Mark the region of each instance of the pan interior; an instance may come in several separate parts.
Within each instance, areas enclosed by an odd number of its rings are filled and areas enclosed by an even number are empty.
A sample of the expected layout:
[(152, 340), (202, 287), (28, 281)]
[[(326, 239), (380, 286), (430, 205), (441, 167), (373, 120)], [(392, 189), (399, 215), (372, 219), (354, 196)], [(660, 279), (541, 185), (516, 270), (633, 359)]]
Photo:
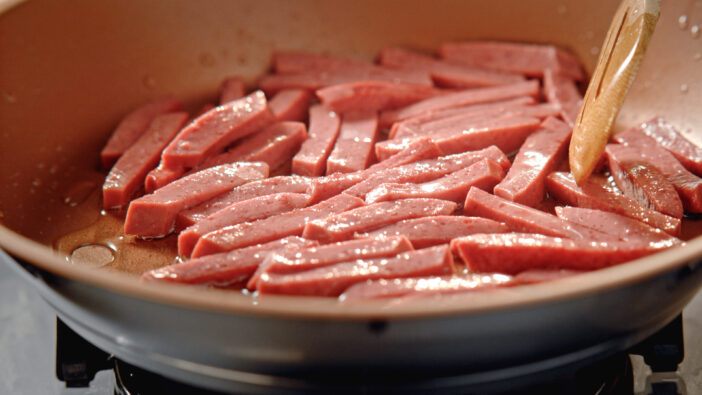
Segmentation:
[[(192, 2), (179, 0), (169, 2), (149, 1), (95, 2), (87, 0), (69, 0), (61, 2), (25, 2), (0, 14), (0, 53), (13, 55), (0, 57), (0, 194), (0, 224), (14, 233), (68, 255), (78, 251), (81, 256), (98, 258), (101, 268), (134, 275), (174, 261), (175, 237), (149, 242), (122, 237), (122, 213), (103, 213), (98, 199), (105, 172), (99, 169), (98, 153), (122, 115), (143, 101), (172, 93), (184, 101), (191, 112), (214, 100), (218, 84), (227, 75), (242, 75), (253, 88), (256, 78), (268, 70), (271, 52), (276, 49), (299, 49), (371, 60), (380, 48), (393, 44), (430, 52), (442, 42), (469, 39), (491, 39), (554, 44), (574, 52), (590, 72), (617, 2), (537, 1), (506, 0), (499, 3), (443, 0), (437, 2), (387, 0), (278, 2), (275, 7), (253, 0)], [(681, 2), (665, 2), (646, 58), (618, 120), (617, 130), (661, 114), (697, 143), (702, 143), (702, 60), (702, 42), (678, 25), (678, 16), (692, 12)], [(70, 275), (76, 266), (66, 266), (65, 259), (53, 257), (35, 263), (46, 269)], [(37, 255), (3, 237), (0, 246), (25, 260)], [(687, 220), (683, 228), (685, 238), (700, 234), (699, 221)]]

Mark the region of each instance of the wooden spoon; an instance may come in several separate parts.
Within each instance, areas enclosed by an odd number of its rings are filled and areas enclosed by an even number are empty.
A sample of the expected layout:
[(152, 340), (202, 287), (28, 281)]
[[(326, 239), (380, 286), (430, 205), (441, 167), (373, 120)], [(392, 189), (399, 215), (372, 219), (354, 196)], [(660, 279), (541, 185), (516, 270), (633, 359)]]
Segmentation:
[(569, 162), (571, 171), (577, 183), (581, 184), (592, 172), (599, 160), (611, 135), (611, 130), (628, 90), (634, 79), (659, 17), (660, 9), (660, 0), (623, 0), (616, 12), (606, 37), (594, 72), (588, 87), (578, 116), (575, 123), (569, 149)]

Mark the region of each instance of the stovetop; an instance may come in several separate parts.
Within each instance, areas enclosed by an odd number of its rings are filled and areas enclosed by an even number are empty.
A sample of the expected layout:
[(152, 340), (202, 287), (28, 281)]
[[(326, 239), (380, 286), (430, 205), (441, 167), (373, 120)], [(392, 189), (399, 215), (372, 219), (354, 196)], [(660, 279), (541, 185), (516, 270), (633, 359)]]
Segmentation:
[[(65, 384), (56, 378), (56, 316), (48, 305), (6, 265), (0, 265), (0, 352), (0, 394), (62, 394), (66, 395), (101, 394), (112, 394), (115, 388), (115, 376), (112, 370), (99, 371), (86, 388), (66, 388)], [(629, 358), (625, 355), (615, 356), (606, 362), (614, 369), (623, 370), (630, 369), (633, 374), (633, 390), (636, 395), (651, 393), (652, 388), (657, 388), (657, 393), (702, 394), (702, 292), (689, 304), (684, 313), (684, 323), (685, 359), (676, 373), (653, 373), (640, 356), (634, 355)], [(122, 363), (119, 368), (127, 378), (137, 378), (150, 374)], [(629, 367), (624, 366), (629, 360), (633, 361)]]

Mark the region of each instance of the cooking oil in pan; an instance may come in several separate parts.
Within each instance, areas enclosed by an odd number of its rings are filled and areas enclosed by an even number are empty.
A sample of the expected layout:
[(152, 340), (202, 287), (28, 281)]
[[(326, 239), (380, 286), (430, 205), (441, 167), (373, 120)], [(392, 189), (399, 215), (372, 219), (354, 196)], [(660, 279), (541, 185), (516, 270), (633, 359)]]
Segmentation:
[(98, 187), (93, 181), (80, 181), (69, 188), (64, 196), (62, 200), (64, 204), (69, 206), (74, 207), (86, 201), (94, 190)]
[(72, 251), (70, 255), (69, 259), (70, 263), (100, 267), (107, 265), (113, 262), (115, 258), (114, 251), (109, 246), (95, 243), (89, 243), (80, 246)]
[[(66, 254), (68, 260), (75, 264), (87, 265), (139, 275), (146, 271), (166, 265), (174, 263), (177, 249), (177, 238), (173, 236), (158, 240), (141, 240), (123, 234), (124, 212), (108, 212), (100, 209), (100, 199), (92, 195), (85, 203), (76, 205), (68, 205), (67, 209), (78, 211), (94, 211), (99, 213), (92, 222), (83, 227), (65, 233), (54, 241), (53, 247), (60, 252)], [(99, 194), (101, 188), (97, 188), (91, 194)]]
[(55, 248), (70, 257), (72, 263), (89, 264), (86, 260), (93, 259), (92, 265), (138, 275), (149, 270), (175, 263), (177, 247), (177, 237), (171, 236), (157, 240), (142, 240), (123, 234), (123, 213), (111, 213), (102, 211), (95, 223), (61, 237), (53, 244)]
[[(125, 211), (102, 211), (101, 189), (94, 181), (94, 177), (78, 177), (79, 181), (72, 185), (63, 196), (71, 196), (70, 200), (60, 206), (71, 215), (58, 217), (70, 219), (56, 224), (59, 229), (64, 229), (60, 237), (54, 239), (53, 247), (60, 252), (65, 254), (73, 263), (93, 266), (138, 275), (150, 270), (182, 261), (177, 255), (177, 234), (160, 239), (144, 240), (123, 234)], [(683, 218), (681, 240), (688, 240), (702, 234), (702, 215)], [(556, 202), (547, 197), (539, 206), (542, 211), (553, 213)], [(288, 163), (273, 171), (270, 176), (290, 174), (290, 164)], [(76, 227), (77, 223), (83, 224)]]

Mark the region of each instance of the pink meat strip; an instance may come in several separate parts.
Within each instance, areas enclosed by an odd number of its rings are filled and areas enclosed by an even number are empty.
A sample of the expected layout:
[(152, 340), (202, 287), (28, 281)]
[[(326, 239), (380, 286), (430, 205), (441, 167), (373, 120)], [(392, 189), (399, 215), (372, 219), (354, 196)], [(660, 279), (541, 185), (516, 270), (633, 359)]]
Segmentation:
[(373, 68), (373, 64), (366, 62), (347, 58), (302, 51), (276, 51), (272, 53), (273, 67), (276, 73), (284, 74), (289, 73), (298, 73), (310, 71), (321, 71), (340, 70), (358, 68)]
[(246, 138), (226, 152), (210, 157), (198, 166), (198, 170), (222, 164), (243, 161), (259, 161), (267, 163), (271, 169), (276, 169), (289, 160), (299, 149), (302, 143), (307, 137), (306, 126), (300, 122), (284, 121), (286, 122), (277, 122)]
[(642, 206), (635, 201), (623, 195), (615, 193), (604, 186), (602, 181), (593, 176), (585, 180), (582, 186), (578, 186), (570, 173), (554, 172), (547, 176), (546, 185), (548, 192), (557, 200), (573, 206), (597, 209), (617, 213), (638, 220), (656, 228), (661, 229), (674, 236), (680, 235), (681, 223), (680, 219), (668, 216)]
[(656, 140), (658, 144), (666, 149), (676, 157), (677, 160), (691, 172), (702, 177), (702, 149), (690, 141), (683, 135), (671, 124), (661, 117), (655, 117), (641, 124), (639, 130), (648, 136)]
[(557, 168), (565, 157), (572, 129), (567, 124), (554, 118), (549, 118), (542, 123), (540, 129), (529, 136), (519, 150), (505, 178), (494, 188), (494, 194), (501, 197), (527, 206), (534, 207), (542, 201), (546, 194), (545, 181), (546, 176)]
[(609, 235), (578, 224), (566, 221), (553, 215), (531, 207), (509, 201), (476, 188), (471, 188), (468, 193), (464, 205), (463, 214), (467, 216), (474, 216), (487, 218), (504, 223), (513, 231), (520, 232), (538, 233), (543, 235), (573, 239), (596, 240), (605, 240), (612, 239)]
[[(161, 165), (168, 169), (184, 173), (186, 169), (195, 167), (209, 156), (219, 153), (228, 145), (239, 138), (245, 137), (272, 123), (274, 119), (263, 92), (256, 91), (246, 97), (223, 104), (211, 110), (194, 120), (180, 132), (172, 142), (164, 149), (161, 159)], [(157, 185), (164, 185), (156, 180)]]
[(537, 234), (513, 233), (504, 233), (500, 234), (477, 234), (455, 239), (451, 243), (452, 251), (459, 256), (472, 272), (496, 272), (514, 274), (525, 270), (541, 268), (550, 268), (584, 270), (594, 270), (622, 263), (660, 251), (670, 247), (672, 243), (666, 242), (650, 243), (645, 245), (619, 241), (604, 241), (576, 240)]
[(493, 102), (525, 96), (538, 97), (540, 90), (539, 82), (535, 80), (531, 80), (512, 84), (485, 88), (471, 89), (443, 95), (427, 99), (397, 110), (385, 111), (381, 113), (380, 120), (381, 127), (388, 127), (395, 122), (422, 115), (427, 115), (445, 109), (474, 104)]
[(424, 297), (443, 294), (452, 294), (486, 290), (516, 285), (513, 276), (496, 273), (472, 273), (458, 276), (442, 276), (396, 279), (383, 279), (358, 283), (348, 288), (338, 299), (342, 302), (348, 302), (379, 299), (407, 297)]
[(490, 159), (496, 162), (505, 170), (510, 167), (510, 163), (506, 155), (496, 147), (492, 146), (481, 150), (445, 156), (435, 159), (427, 159), (399, 166), (376, 173), (346, 190), (345, 193), (358, 197), (365, 198), (369, 192), (383, 184), (390, 183), (422, 183), (434, 180), (456, 171), (470, 166), (483, 159)]
[[(422, 71), (408, 70), (397, 70), (380, 66), (367, 62), (345, 58), (300, 51), (278, 51), (273, 54), (273, 64), (277, 73), (290, 74), (308, 74), (319, 77), (326, 77), (339, 78), (339, 76), (353, 76), (356, 81), (373, 80), (429, 86), (433, 85), (428, 73)], [(355, 81), (345, 81), (341, 83)]]
[[(478, 122), (472, 127), (468, 129), (458, 128), (447, 128), (434, 131), (431, 135), (432, 140), (436, 143), (440, 150), (446, 154), (452, 154), (481, 149), (494, 144), (503, 151), (510, 153), (517, 150), (529, 135), (533, 133), (540, 126), (540, 120), (536, 118), (520, 116), (507, 116), (503, 118), (487, 119), (482, 122)], [(383, 141), (375, 145), (376, 156), (379, 160), (383, 160), (407, 147), (416, 137)]]
[(342, 302), (350, 302), (386, 298), (403, 298), (409, 301), (417, 297), (425, 297), (440, 294), (451, 294), (487, 290), (518, 285), (539, 283), (553, 281), (583, 273), (583, 271), (558, 269), (530, 269), (513, 276), (499, 273), (472, 273), (456, 276), (442, 276), (388, 280), (384, 279), (355, 284), (347, 289), (338, 299)]
[(494, 186), (502, 180), (505, 174), (504, 169), (497, 163), (490, 159), (483, 159), (473, 164), (435, 180), (419, 184), (405, 183), (406, 184), (392, 183), (382, 184), (365, 195), (366, 204), (384, 201), (412, 198), (432, 198), (453, 201), (457, 203), (463, 202), (469, 189), (475, 187), (491, 192)]
[(333, 148), (340, 131), (341, 120), (339, 116), (328, 107), (321, 104), (310, 107), (309, 112), (309, 123), (308, 138), (303, 143), (297, 154), (293, 157), (292, 164), (292, 169), (293, 173), (306, 176), (320, 176), (325, 174), (327, 159)]
[(343, 194), (317, 204), (252, 222), (242, 223), (224, 228), (207, 234), (201, 237), (194, 248), (192, 256), (197, 257), (228, 251), (289, 236), (301, 236), (306, 224), (317, 219), (325, 218), (363, 205), (363, 201), (357, 198)]
[(307, 137), (307, 133), (305, 124), (300, 122), (286, 121), (282, 122), (278, 122), (269, 126), (258, 133), (249, 137), (229, 151), (234, 156), (239, 156), (246, 161), (262, 161), (268, 163), (271, 169), (276, 169), (291, 159), (298, 150), (303, 142)]
[[(434, 121), (415, 128), (406, 128), (399, 129), (391, 141), (397, 142), (402, 140), (416, 138), (420, 136), (429, 136), (438, 139), (444, 136), (448, 136), (471, 133), (474, 130), (494, 126), (502, 122), (511, 122), (511, 118), (519, 118), (524, 119), (541, 118), (546, 114), (540, 113), (538, 117), (530, 115), (517, 114), (510, 112), (500, 112), (502, 113), (462, 116)], [(538, 108), (537, 106), (522, 106), (522, 110), (529, 107)]]
[(550, 69), (577, 81), (583, 80), (585, 76), (578, 60), (571, 54), (554, 46), (484, 41), (472, 41), (474, 42), (451, 43), (442, 44), (438, 52), (441, 58), (457, 64), (479, 67), (496, 70), (519, 73), (529, 77), (542, 77), (545, 70)]
[(110, 168), (118, 159), (147, 129), (155, 117), (171, 112), (181, 111), (181, 102), (172, 97), (167, 97), (149, 102), (139, 107), (124, 117), (115, 129), (107, 143), (100, 153), (102, 166), (106, 169)]
[(664, 241), (672, 241), (677, 242), (676, 238), (666, 233), (661, 230), (650, 226), (640, 221), (614, 213), (600, 210), (566, 206), (555, 208), (557, 216), (565, 220), (585, 226), (610, 235), (614, 239), (624, 241), (644, 243)]
[(190, 256), (195, 245), (202, 236), (213, 231), (244, 222), (250, 222), (307, 206), (309, 199), (309, 195), (283, 192), (242, 201), (231, 205), (217, 212), (187, 228), (178, 235), (178, 251), (181, 256)]
[(559, 105), (560, 109), (560, 114), (563, 120), (572, 128), (574, 125), (582, 103), (582, 96), (579, 91), (575, 81), (571, 78), (560, 74), (550, 69), (544, 70), (543, 84), (544, 86), (544, 95), (549, 102)]
[(306, 240), (296, 236), (292, 236), (262, 244), (256, 245), (231, 251), (226, 253), (216, 254), (190, 260), (150, 271), (142, 275), (142, 281), (158, 281), (189, 284), (208, 284), (223, 287), (239, 284), (247, 280), (269, 253), (285, 248), (299, 248), (312, 246), (318, 244), (314, 241)]
[(153, 193), (134, 200), (130, 204), (126, 216), (124, 228), (124, 233), (141, 237), (164, 237), (173, 231), (178, 213), (184, 210), (195, 206), (246, 182), (264, 178), (268, 176), (268, 166), (264, 163), (254, 163), (242, 162), (222, 165), (201, 171), (182, 178), (169, 184)]
[(529, 117), (544, 119), (550, 116), (558, 116), (560, 110), (559, 106), (552, 103), (542, 103), (537, 105), (517, 105), (506, 107), (495, 107), (479, 112), (470, 111), (466, 113), (415, 125), (409, 125), (398, 128), (393, 138), (397, 139), (411, 137), (419, 135), (431, 135), (434, 131), (449, 128), (454, 128), (469, 129), (482, 122), (493, 119), (519, 115)]
[(693, 213), (702, 213), (702, 179), (690, 172), (676, 159), (674, 155), (661, 146), (657, 144), (655, 139), (649, 137), (641, 131), (642, 127), (636, 127), (617, 134), (613, 138), (616, 142), (630, 146), (638, 150), (641, 159), (646, 161), (658, 169), (673, 184), (683, 203), (684, 210)]
[(190, 209), (179, 212), (176, 224), (176, 229), (183, 229), (194, 224), (199, 221), (203, 220), (216, 212), (225, 208), (230, 205), (247, 200), (278, 193), (305, 193), (310, 184), (310, 179), (306, 177), (296, 176), (279, 176), (253, 181), (248, 183), (234, 188), (230, 191), (216, 197)]
[(298, 89), (291, 89), (287, 90), (282, 90), (275, 94), (269, 102), (269, 106), (277, 122), (278, 121), (292, 121), (303, 122), (307, 120), (307, 114), (312, 95), (309, 91)]
[(608, 144), (605, 151), (611, 174), (619, 189), (628, 197), (636, 201), (641, 205), (676, 218), (683, 218), (683, 204), (674, 186), (660, 171), (644, 160), (642, 160), (638, 150), (621, 144)]
[(305, 192), (312, 196), (312, 201), (317, 202), (322, 201), (339, 194), (343, 192), (349, 188), (365, 179), (365, 176), (375, 173), (368, 169), (349, 173), (336, 173), (325, 176), (313, 178), (307, 191)]
[(395, 256), (403, 252), (413, 249), (412, 245), (405, 237), (399, 236), (373, 240), (352, 240), (303, 249), (304, 250), (290, 249), (282, 250), (277, 253), (269, 255), (259, 267), (247, 284), (247, 289), (254, 290), (261, 276), (273, 273), (294, 273), (318, 268), (331, 265), (336, 263), (350, 261), (358, 259), (369, 259)]
[(474, 67), (456, 65), (414, 52), (396, 47), (387, 47), (381, 50), (379, 57), (380, 64), (389, 67), (403, 69), (420, 70), (428, 72), (437, 85), (450, 88), (474, 88), (508, 84), (523, 81), (524, 77), (518, 74), (485, 69)]
[(702, 213), (702, 179), (698, 177), (686, 169), (669, 151), (657, 144), (655, 139), (647, 136), (641, 131), (641, 127), (636, 127), (614, 135), (614, 141), (627, 145), (637, 150), (641, 158), (659, 170), (672, 183), (681, 198), (684, 210), (693, 213)]
[(377, 81), (363, 81), (329, 86), (315, 91), (320, 101), (338, 113), (345, 113), (355, 111), (373, 112), (393, 109), (411, 104), (425, 99), (447, 93), (436, 88), (417, 85)]
[(326, 171), (327, 175), (338, 172), (343, 173), (348, 173), (365, 169), (374, 161), (373, 147), (378, 137), (378, 121), (377, 114), (373, 112), (352, 112), (343, 115), (339, 134), (334, 147), (327, 160)]
[(305, 226), (302, 237), (326, 243), (347, 240), (353, 238), (354, 233), (361, 233), (406, 219), (439, 215), (448, 215), (454, 212), (457, 206), (454, 202), (436, 199), (415, 198), (417, 199), (405, 199), (389, 202), (382, 202), (356, 208), (337, 214), (309, 222)]
[(395, 138), (397, 133), (405, 128), (412, 131), (421, 129), (423, 125), (436, 121), (440, 121), (444, 119), (456, 117), (464, 117), (494, 114), (499, 114), (514, 108), (520, 108), (524, 106), (531, 105), (535, 103), (534, 97), (524, 96), (511, 99), (482, 104), (474, 104), (463, 106), (448, 108), (408, 118), (404, 120), (393, 123), (390, 129), (388, 137), (391, 139)]
[(284, 74), (266, 75), (259, 82), (259, 87), (265, 92), (270, 95), (274, 94), (282, 90), (291, 89), (302, 89), (310, 91), (314, 91), (335, 85), (373, 81), (395, 83), (404, 83), (428, 87), (433, 86), (427, 73), (408, 72), (396, 70), (389, 71), (385, 70), (340, 70), (342, 71), (322, 72), (308, 72), (292, 74)]
[(554, 281), (583, 273), (587, 271), (581, 270), (557, 269), (529, 269), (519, 273), (513, 277), (513, 282), (518, 285), (527, 284), (531, 284)]
[(419, 250), (405, 252), (394, 258), (387, 258), (365, 259), (339, 263), (330, 266), (292, 274), (270, 274), (260, 279), (258, 283), (258, 290), (260, 294), (279, 294), (321, 296), (338, 296), (352, 285), (370, 280), (447, 275), (453, 273), (453, 259), (448, 246), (440, 246)]
[(162, 163), (150, 171), (146, 176), (144, 184), (146, 193), (152, 193), (156, 190), (180, 178), (183, 174), (182, 169), (174, 169), (166, 168)]
[(103, 196), (103, 207), (107, 209), (126, 205), (142, 185), (148, 172), (158, 164), (161, 152), (165, 146), (169, 143), (182, 127), (188, 118), (188, 113), (178, 112), (156, 116), (148, 128), (137, 140), (134, 144), (125, 151), (112, 168), (106, 178), (102, 188)]
[(329, 176), (313, 179), (307, 193), (312, 196), (312, 201), (316, 202), (324, 200), (336, 195), (367, 179), (371, 178), (378, 174), (383, 173), (388, 169), (401, 166), (405, 164), (432, 158), (442, 155), (438, 147), (428, 138), (417, 139), (404, 150), (385, 160), (377, 163), (364, 170), (351, 173), (336, 173)]
[(245, 82), (242, 77), (234, 76), (225, 79), (222, 83), (220, 87), (220, 104), (224, 104), (232, 101), (237, 100), (245, 96), (246, 90)]
[(442, 155), (443, 154), (433, 142), (428, 138), (422, 138), (416, 140), (413, 144), (409, 146), (404, 150), (393, 156), (374, 164), (364, 171), (362, 172), (366, 176), (383, 170), (426, 159), (432, 159)]
[(441, 244), (448, 244), (453, 238), (479, 233), (504, 233), (509, 232), (509, 228), (502, 223), (485, 218), (458, 216), (433, 216), (406, 220), (369, 232), (357, 234), (356, 238), (380, 239), (401, 236), (408, 238), (414, 248), (419, 249)]
[(216, 107), (214, 104), (208, 104), (210, 103), (203, 105), (200, 110), (196, 113), (195, 118), (196, 118), (211, 110)]

